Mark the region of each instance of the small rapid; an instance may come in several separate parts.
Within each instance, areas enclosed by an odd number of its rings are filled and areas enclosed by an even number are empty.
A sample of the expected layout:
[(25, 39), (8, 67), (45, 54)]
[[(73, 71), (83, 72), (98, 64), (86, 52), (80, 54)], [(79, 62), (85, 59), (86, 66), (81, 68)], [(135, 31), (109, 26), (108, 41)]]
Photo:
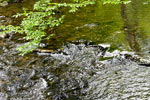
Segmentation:
[[(1, 53), (6, 56), (1, 57), (0, 64), (0, 100), (9, 100), (7, 99), (16, 100), (45, 100), (49, 99), (56, 100), (113, 100), (121, 100), (119, 99), (128, 100), (139, 100), (143, 99), (145, 100), (149, 99), (150, 79), (150, 71), (149, 67), (138, 65), (140, 57), (131, 52), (115, 50), (111, 52), (109, 51), (111, 47), (108, 45), (94, 45), (90, 43), (81, 42), (79, 43), (69, 43), (63, 46), (61, 50), (58, 49), (59, 52), (47, 53), (33, 53), (31, 58), (22, 57), (18, 57), (15, 62), (9, 59), (9, 62), (7, 62), (8, 58), (6, 57), (7, 53)], [(14, 56), (16, 51), (12, 45), (11, 48), (3, 50), (10, 52), (9, 57)], [(20, 65), (28, 61), (28, 64), (25, 64), (26, 67), (21, 67)], [(8, 63), (12, 61), (12, 64)], [(103, 59), (100, 58), (103, 57)]]

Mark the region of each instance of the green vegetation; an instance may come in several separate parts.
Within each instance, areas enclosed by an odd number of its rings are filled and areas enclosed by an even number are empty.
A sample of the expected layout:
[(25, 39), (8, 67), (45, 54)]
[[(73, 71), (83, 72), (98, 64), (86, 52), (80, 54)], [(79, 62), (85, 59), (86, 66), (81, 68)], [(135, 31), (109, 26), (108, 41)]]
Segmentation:
[(126, 4), (132, 1), (128, 0), (103, 0), (101, 1), (105, 4), (109, 3), (110, 4), (118, 4), (122, 3)]
[[(75, 13), (79, 8), (84, 7), (88, 5), (94, 4), (97, 1), (95, 0), (73, 0), (67, 1), (55, 2), (52, 0), (40, 0), (34, 4), (33, 11), (28, 11), (28, 9), (24, 9), (24, 13), (14, 15), (14, 17), (18, 18), (18, 17), (22, 16), (24, 17), (20, 25), (18, 26), (9, 25), (7, 26), (0, 26), (0, 29), (5, 30), (1, 32), (0, 33), (4, 34), (4, 33), (6, 34), (10, 32), (20, 33), (21, 34), (25, 34), (25, 39), (30, 42), (28, 42), (22, 46), (20, 46), (17, 50), (21, 51), (21, 55), (31, 52), (37, 48), (42, 40), (50, 39), (54, 34), (52, 31), (54, 28), (60, 25), (65, 17), (65, 13), (69, 12), (70, 13)], [(102, 0), (104, 4), (109, 3), (114, 4), (123, 3), (127, 3), (130, 1), (112, 0)], [(61, 12), (61, 14), (58, 13)]]

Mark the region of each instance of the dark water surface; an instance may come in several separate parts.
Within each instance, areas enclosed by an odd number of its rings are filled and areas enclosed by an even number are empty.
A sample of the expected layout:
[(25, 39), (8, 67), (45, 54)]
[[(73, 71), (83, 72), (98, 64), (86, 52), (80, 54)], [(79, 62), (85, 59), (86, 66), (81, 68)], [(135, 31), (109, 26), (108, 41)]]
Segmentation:
[[(0, 39), (0, 100), (149, 100), (150, 96), (150, 56), (149, 52), (150, 48), (149, 41), (150, 43), (150, 5), (148, 1), (138, 0), (132, 0), (131, 4), (123, 5), (104, 5), (99, 1), (95, 5), (84, 8), (77, 13), (67, 15), (64, 23), (56, 29), (56, 36), (49, 41), (48, 45), (48, 49), (51, 49), (52, 53), (42, 52), (31, 53), (24, 56), (19, 56), (16, 48), (24, 42), (21, 36), (13, 34), (11, 38)], [(18, 20), (14, 20), (11, 16), (18, 12), (22, 12), (21, 8), (26, 7), (30, 9), (36, 0), (27, 0), (23, 3), (9, 4), (8, 6), (0, 7), (0, 25), (13, 24), (18, 24)]]
[(149, 26), (150, 26), (149, 20), (150, 22), (150, 15), (149, 11), (150, 7), (144, 0), (132, 0), (131, 4), (125, 5), (104, 5), (100, 2), (97, 3), (96, 6), (89, 7), (84, 9), (77, 14), (71, 15), (66, 17), (65, 23), (60, 28), (58, 32), (58, 37), (61, 37), (55, 41), (61, 42), (59, 41), (69, 41), (81, 39), (87, 40), (91, 40), (97, 44), (102, 43), (106, 43), (110, 44), (115, 47), (120, 48), (127, 50), (130, 50), (138, 52), (148, 50), (149, 46), (150, 30)]

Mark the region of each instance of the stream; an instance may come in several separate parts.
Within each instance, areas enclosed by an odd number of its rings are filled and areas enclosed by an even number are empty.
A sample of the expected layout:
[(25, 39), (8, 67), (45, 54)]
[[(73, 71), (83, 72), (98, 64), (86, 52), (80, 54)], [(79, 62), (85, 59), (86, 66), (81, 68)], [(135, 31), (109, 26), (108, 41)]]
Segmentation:
[[(58, 27), (56, 31), (56, 35), (46, 43), (40, 43), (47, 46), (43, 49), (52, 51), (50, 52), (38, 52), (38, 51), (30, 53), (24, 56), (19, 56), (16, 50), (17, 47), (25, 42), (20, 35), (12, 33), (10, 37), (6, 38), (0, 38), (0, 100), (150, 100), (150, 47), (149, 43), (150, 39), (150, 6), (148, 1), (144, 0), (131, 0), (132, 2), (126, 5), (109, 5), (111, 4), (103, 5), (100, 1), (95, 5), (83, 8), (76, 13), (67, 15), (63, 24)], [(32, 5), (38, 0), (26, 0), (23, 2), (10, 4), (0, 8), (0, 25), (17, 24), (19, 23), (11, 16), (19, 12), (22, 12), (21, 8), (25, 7), (31, 9)]]

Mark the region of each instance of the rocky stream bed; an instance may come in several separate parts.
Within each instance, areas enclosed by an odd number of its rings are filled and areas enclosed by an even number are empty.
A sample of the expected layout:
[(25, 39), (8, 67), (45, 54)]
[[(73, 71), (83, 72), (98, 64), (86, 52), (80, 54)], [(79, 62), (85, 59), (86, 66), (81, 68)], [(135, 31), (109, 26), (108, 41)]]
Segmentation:
[(15, 47), (18, 45), (12, 45), (12, 42), (1, 42), (2, 46), (0, 48), (1, 49), (0, 54), (1, 55), (0, 60), (0, 100), (148, 100), (150, 95), (150, 69), (147, 65), (149, 64), (138, 56), (131, 52), (115, 50), (110, 52), (110, 48), (109, 45), (103, 44), (97, 45), (93, 45), (89, 42), (85, 43), (81, 42), (67, 43), (69, 44), (63, 46), (61, 50), (56, 50), (60, 52), (46, 53), (40, 52), (32, 53), (27, 56), (22, 57), (17, 55), (18, 52), (15, 51)]

